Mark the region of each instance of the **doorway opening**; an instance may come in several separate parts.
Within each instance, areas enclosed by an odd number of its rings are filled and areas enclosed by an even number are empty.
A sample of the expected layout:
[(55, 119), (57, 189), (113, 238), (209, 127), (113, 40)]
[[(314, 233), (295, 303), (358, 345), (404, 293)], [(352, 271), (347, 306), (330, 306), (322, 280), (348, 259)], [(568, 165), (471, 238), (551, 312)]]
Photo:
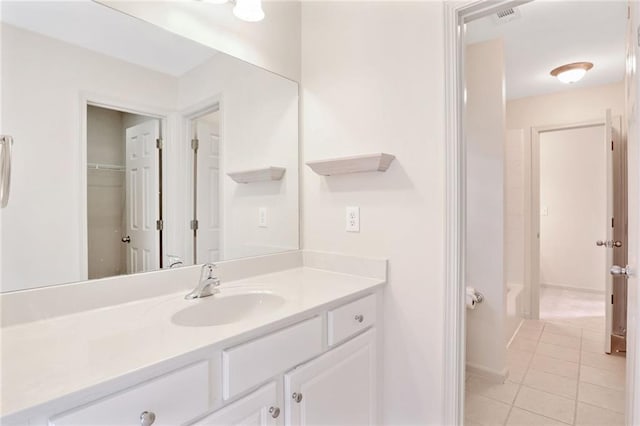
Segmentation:
[(86, 108), (86, 158), (87, 264), (88, 278), (93, 279), (156, 270), (162, 268), (162, 153), (161, 134), (162, 122), (160, 118), (87, 103)]
[[(627, 6), (622, 2), (532, 2), (512, 2), (470, 7), (464, 21), (458, 71), (465, 79), (461, 99), (462, 166), (463, 256), (462, 280), (467, 288), (469, 306), (461, 321), (465, 321), (465, 421), (475, 424), (625, 424), (626, 380), (626, 281), (609, 273), (613, 265), (626, 265), (626, 129), (621, 118), (625, 113), (625, 61)], [(561, 64), (591, 59), (595, 64), (581, 82), (566, 86), (549, 73)], [(605, 27), (613, 30), (593, 33), (594, 27)]]

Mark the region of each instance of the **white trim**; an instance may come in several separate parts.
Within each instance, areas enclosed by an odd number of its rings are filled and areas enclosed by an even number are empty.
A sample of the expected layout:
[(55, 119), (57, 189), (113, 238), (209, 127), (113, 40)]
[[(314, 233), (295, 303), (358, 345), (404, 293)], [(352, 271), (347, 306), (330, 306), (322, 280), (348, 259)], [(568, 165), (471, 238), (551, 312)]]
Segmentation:
[(444, 140), (445, 172), (445, 205), (444, 226), (445, 232), (444, 261), (444, 319), (443, 342), (444, 353), (443, 384), (443, 402), (442, 424), (449, 425), (463, 424), (464, 416), (465, 348), (466, 327), (465, 290), (464, 272), (465, 268), (465, 247), (466, 195), (465, 148), (463, 130), (464, 56), (463, 23), (485, 16), (500, 9), (525, 3), (530, 0), (475, 0), (471, 1), (447, 0), (444, 4), (445, 108), (445, 136)]
[(473, 364), (467, 363), (466, 366), (466, 373), (484, 378), (493, 383), (500, 384), (504, 383), (508, 377), (510, 371), (506, 368), (501, 371), (497, 371), (489, 369), (485, 367)]
[(540, 288), (548, 288), (562, 290), (566, 290), (570, 291), (586, 293), (604, 295), (606, 291), (602, 290), (589, 289), (583, 288), (570, 286), (558, 284), (548, 283), (539, 283)]
[[(79, 164), (80, 172), (80, 218), (79, 222), (80, 252), (80, 281), (88, 281), (88, 241), (87, 194), (87, 109), (90, 105), (159, 119), (161, 128), (161, 138), (166, 139), (171, 133), (172, 127), (168, 122), (169, 111), (157, 107), (142, 105), (100, 94), (82, 91), (80, 95), (80, 160)], [(166, 220), (167, 197), (164, 191), (167, 187), (166, 158), (166, 150), (163, 149), (162, 163), (164, 172), (162, 184), (163, 190), (162, 206), (163, 210), (163, 220)], [(167, 248), (167, 233), (163, 231), (163, 247)]]

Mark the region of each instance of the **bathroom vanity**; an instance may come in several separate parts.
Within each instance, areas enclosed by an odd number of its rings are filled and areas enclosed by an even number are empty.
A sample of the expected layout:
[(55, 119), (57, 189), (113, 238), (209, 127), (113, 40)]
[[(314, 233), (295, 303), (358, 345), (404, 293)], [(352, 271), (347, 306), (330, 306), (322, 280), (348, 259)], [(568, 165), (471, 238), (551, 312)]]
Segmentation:
[[(267, 267), (257, 272), (269, 272), (222, 283), (220, 294), (197, 300), (184, 300), (184, 296), (197, 281), (198, 266), (172, 271), (180, 286), (160, 285), (165, 294), (30, 321), (23, 317), (4, 321), (17, 323), (2, 328), (2, 424), (102, 425), (167, 425), (188, 424), (219, 425), (376, 424), (378, 413), (378, 383), (382, 285), (386, 279), (386, 261), (314, 253), (295, 252), (258, 258)], [(239, 270), (256, 270), (249, 259), (220, 263), (220, 275), (231, 277)], [(65, 298), (73, 294), (75, 289), (58, 286), (43, 291), (66, 291)], [(77, 289), (78, 303), (91, 297)], [(3, 294), (3, 307), (17, 301)], [(286, 269), (276, 270), (284, 257), (288, 257)], [(139, 281), (146, 275), (152, 281), (158, 273), (137, 275)], [(93, 283), (96, 293), (99, 298), (101, 289)], [(31, 294), (36, 307), (39, 295)]]

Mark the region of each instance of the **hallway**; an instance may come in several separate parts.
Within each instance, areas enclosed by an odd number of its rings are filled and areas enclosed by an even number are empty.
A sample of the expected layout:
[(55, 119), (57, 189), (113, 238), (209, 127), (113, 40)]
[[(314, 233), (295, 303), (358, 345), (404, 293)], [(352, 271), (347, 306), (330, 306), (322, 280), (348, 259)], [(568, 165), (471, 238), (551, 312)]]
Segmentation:
[(541, 292), (541, 320), (525, 320), (508, 349), (508, 359), (509, 377), (504, 384), (491, 383), (478, 376), (466, 376), (466, 394), (465, 425), (624, 425), (625, 357), (604, 354), (604, 310), (603, 295), (545, 288)]

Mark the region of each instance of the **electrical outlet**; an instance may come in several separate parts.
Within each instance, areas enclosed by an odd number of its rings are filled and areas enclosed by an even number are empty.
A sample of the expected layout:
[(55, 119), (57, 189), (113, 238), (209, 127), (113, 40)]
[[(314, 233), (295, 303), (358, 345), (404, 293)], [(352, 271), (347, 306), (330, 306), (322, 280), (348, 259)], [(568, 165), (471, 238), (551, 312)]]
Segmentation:
[(346, 207), (346, 232), (360, 232), (360, 216), (359, 207)]
[(264, 228), (268, 227), (267, 212), (267, 208), (265, 207), (260, 207), (258, 210), (258, 226)]

